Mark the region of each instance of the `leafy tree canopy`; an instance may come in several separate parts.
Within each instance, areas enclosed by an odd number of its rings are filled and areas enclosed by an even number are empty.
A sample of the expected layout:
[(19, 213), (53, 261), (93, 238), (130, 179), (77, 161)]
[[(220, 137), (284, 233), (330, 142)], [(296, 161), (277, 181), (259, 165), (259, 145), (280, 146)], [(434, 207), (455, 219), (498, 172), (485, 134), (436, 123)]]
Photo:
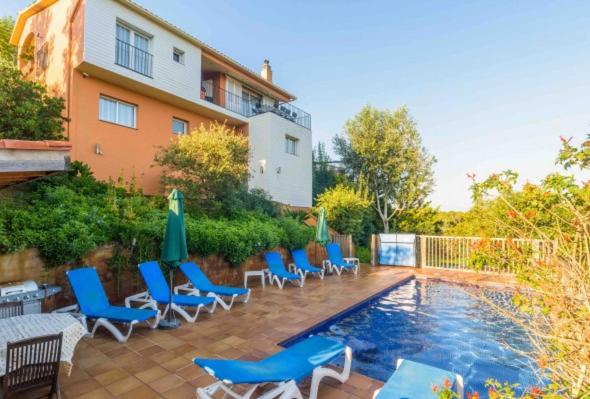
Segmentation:
[(9, 41), (14, 25), (14, 21), (12, 17), (8, 16), (0, 17), (0, 62), (6, 62), (13, 65), (16, 63), (16, 59), (17, 53), (16, 47), (10, 44)]
[(175, 187), (179, 189), (184, 193), (188, 205), (199, 208), (207, 212), (217, 212), (221, 210), (223, 203), (229, 201), (241, 192), (245, 190), (249, 173), (248, 163), (249, 157), (248, 140), (246, 136), (223, 124), (215, 122), (207, 125), (203, 124), (189, 134), (181, 136), (167, 147), (161, 149), (156, 155), (155, 160), (158, 165), (163, 166), (166, 170), (161, 177), (163, 185), (168, 189)]
[(324, 143), (319, 142), (312, 152), (313, 167), (312, 184), (312, 192), (314, 204), (316, 203), (316, 197), (327, 189), (335, 186), (338, 178), (337, 173), (331, 162), (332, 161), (327, 151)]
[(349, 177), (361, 189), (367, 192), (381, 220), (384, 232), (389, 232), (391, 219), (408, 209), (419, 208), (425, 205), (427, 197), (432, 191), (434, 184), (432, 167), (435, 160), (423, 146), (416, 124), (405, 107), (394, 110), (380, 110), (366, 105), (357, 115), (345, 124), (344, 134), (334, 138), (335, 151), (342, 159)]
[(359, 233), (362, 228), (363, 221), (368, 215), (371, 206), (371, 202), (355, 191), (355, 189), (349, 186), (340, 184), (332, 188), (328, 189), (318, 196), (317, 201), (317, 208), (323, 207), (326, 211), (329, 225), (340, 233), (347, 234), (354, 234)]

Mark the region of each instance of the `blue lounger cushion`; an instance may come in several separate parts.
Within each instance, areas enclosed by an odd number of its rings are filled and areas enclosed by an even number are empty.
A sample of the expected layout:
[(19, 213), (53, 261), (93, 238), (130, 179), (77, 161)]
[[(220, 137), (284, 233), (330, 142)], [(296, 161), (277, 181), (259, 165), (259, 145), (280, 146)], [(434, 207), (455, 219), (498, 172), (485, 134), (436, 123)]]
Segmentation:
[(195, 358), (193, 362), (218, 379), (224, 381), (230, 381), (234, 384), (258, 384), (268, 382), (278, 382), (292, 380), (299, 381), (312, 374), (314, 369), (328, 363), (345, 352), (345, 345), (320, 336), (313, 336), (262, 360), (255, 361), (228, 360)]
[[(140, 272), (148, 289), (150, 295), (154, 300), (160, 304), (167, 305), (170, 301), (170, 289), (159, 266), (158, 262), (154, 261), (140, 263), (139, 268)], [(173, 301), (176, 305), (196, 307), (200, 305), (209, 305), (213, 303), (215, 299), (210, 297), (203, 297), (191, 295), (173, 295)]]
[(148, 320), (152, 318), (156, 317), (157, 311), (152, 309), (140, 309), (123, 307), (115, 306), (111, 306), (101, 312), (92, 315), (86, 314), (87, 317), (96, 318), (102, 317), (112, 321), (127, 323), (135, 320), (141, 322)]
[(298, 249), (292, 251), (292, 255), (295, 266), (299, 269), (313, 273), (319, 273), (323, 270), (310, 264), (308, 259), (307, 254), (304, 249)]
[(329, 259), (332, 265), (343, 268), (354, 268), (355, 266), (353, 263), (344, 261), (340, 247), (338, 243), (329, 243), (326, 247)]
[(375, 399), (414, 399), (433, 398), (437, 396), (432, 390), (433, 385), (442, 386), (446, 379), (455, 384), (456, 374), (439, 368), (408, 360), (403, 360), (400, 366), (388, 380), (378, 394)]
[(287, 271), (284, 264), (282, 259), (280, 253), (276, 252), (267, 252), (264, 254), (266, 262), (271, 273), (281, 278), (285, 278), (289, 280), (296, 280), (300, 279), (300, 276), (296, 274)]
[(80, 308), (80, 312), (87, 317), (96, 319), (103, 318), (113, 321), (127, 323), (134, 321), (144, 321), (156, 317), (158, 311), (145, 309), (137, 309), (110, 305), (95, 268), (91, 267), (85, 267), (68, 271), (67, 276)]
[(185, 262), (180, 265), (180, 269), (185, 275), (194, 287), (200, 291), (209, 292), (223, 296), (231, 296), (235, 295), (239, 296), (248, 294), (248, 290), (244, 288), (229, 287), (229, 286), (214, 285), (199, 267), (199, 266), (192, 262)]

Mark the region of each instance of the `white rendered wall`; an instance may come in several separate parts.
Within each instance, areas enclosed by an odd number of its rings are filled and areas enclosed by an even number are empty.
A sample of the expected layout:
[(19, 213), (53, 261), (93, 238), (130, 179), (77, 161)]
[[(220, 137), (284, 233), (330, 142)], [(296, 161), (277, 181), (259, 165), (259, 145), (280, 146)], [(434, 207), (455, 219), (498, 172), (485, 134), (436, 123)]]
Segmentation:
[[(111, 0), (86, 0), (84, 32), (84, 61), (127, 77), (193, 102), (200, 102), (201, 72), (201, 50), (197, 47), (115, 1)], [(150, 52), (153, 56), (152, 77), (147, 77), (131, 70), (115, 64), (116, 50), (116, 27), (118, 19), (152, 36), (150, 43)], [(180, 64), (172, 60), (173, 48), (184, 51), (184, 64)]]
[[(311, 207), (312, 203), (312, 142), (311, 131), (271, 112), (267, 112), (250, 118), (249, 131), (249, 138), (251, 155), (250, 166), (252, 176), (249, 184), (250, 188), (261, 188), (267, 191), (275, 201), (289, 205), (303, 207)], [(288, 154), (285, 150), (285, 135), (298, 139), (297, 155)], [(264, 164), (264, 173), (260, 170)]]

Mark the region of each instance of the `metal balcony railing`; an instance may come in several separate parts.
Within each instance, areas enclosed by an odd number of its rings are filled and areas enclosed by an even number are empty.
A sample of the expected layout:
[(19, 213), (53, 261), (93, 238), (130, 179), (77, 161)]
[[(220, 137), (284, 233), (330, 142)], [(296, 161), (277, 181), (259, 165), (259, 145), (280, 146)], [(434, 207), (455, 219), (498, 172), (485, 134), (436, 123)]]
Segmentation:
[(116, 39), (116, 64), (134, 71), (148, 77), (152, 77), (153, 55), (148, 52), (138, 48), (120, 39)]
[(267, 112), (272, 112), (282, 117), (308, 129), (311, 129), (311, 115), (289, 103), (284, 103), (276, 102), (271, 105), (267, 104), (263, 104), (258, 100), (255, 101), (244, 98), (221, 88), (214, 86), (205, 93), (202, 94), (203, 99), (210, 102), (246, 117), (250, 117)]

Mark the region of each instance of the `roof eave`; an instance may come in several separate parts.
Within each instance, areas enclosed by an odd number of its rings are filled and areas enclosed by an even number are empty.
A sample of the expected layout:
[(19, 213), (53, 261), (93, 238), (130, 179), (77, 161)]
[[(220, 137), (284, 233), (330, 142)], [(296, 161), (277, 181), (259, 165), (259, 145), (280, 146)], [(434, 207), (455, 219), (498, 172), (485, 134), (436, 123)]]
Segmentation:
[[(248, 68), (179, 28), (138, 4), (130, 0), (114, 0), (149, 19), (168, 30), (190, 42), (210, 54), (221, 59), (236, 68), (249, 77), (255, 80), (262, 85), (281, 94), (292, 101), (296, 99), (296, 96), (273, 83), (268, 81)], [(27, 19), (57, 2), (59, 0), (37, 0), (18, 14), (13, 31), (10, 38), (10, 44), (17, 46), (19, 44)]]

